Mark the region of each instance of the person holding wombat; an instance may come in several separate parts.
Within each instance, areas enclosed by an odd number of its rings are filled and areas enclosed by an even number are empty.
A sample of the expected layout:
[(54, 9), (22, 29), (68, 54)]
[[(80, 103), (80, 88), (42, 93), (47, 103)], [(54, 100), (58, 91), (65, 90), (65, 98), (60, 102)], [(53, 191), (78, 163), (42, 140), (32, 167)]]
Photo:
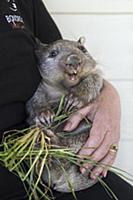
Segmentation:
[[(1, 96), (0, 101), (0, 136), (2, 139), (2, 132), (13, 129), (13, 128), (20, 129), (27, 127), (26, 118), (26, 110), (25, 106), (27, 101), (33, 96), (41, 80), (41, 77), (37, 67), (37, 60), (34, 51), (36, 44), (33, 35), (45, 44), (49, 44), (57, 40), (62, 39), (62, 37), (59, 31), (43, 4), (41, 0), (0, 0), (0, 16), (1, 20), (0, 31), (0, 92)], [(93, 124), (90, 135), (85, 144), (81, 149), (79, 153), (81, 155), (91, 155), (95, 161), (102, 162), (108, 165), (112, 165), (116, 157), (120, 135), (120, 101), (119, 96), (115, 88), (108, 82), (105, 80), (103, 81), (104, 87), (97, 99), (93, 102), (79, 109), (68, 121), (64, 129), (66, 131), (70, 131), (76, 128), (85, 116), (93, 122)], [(17, 200), (27, 199), (25, 190), (19, 178), (10, 172), (2, 166), (0, 166), (0, 200)], [(109, 172), (107, 173), (107, 168), (101, 168), (100, 165), (93, 169), (93, 171), (89, 178), (94, 180), (99, 176), (103, 176), (105, 181), (111, 188), (118, 198), (120, 200), (132, 200), (133, 196), (133, 187), (114, 174)], [(76, 193), (77, 199), (80, 200), (81, 198), (88, 199), (98, 199), (109, 200), (110, 198), (99, 183), (90, 188), (77, 192)], [(74, 197), (69, 193), (64, 193), (53, 191), (56, 199), (64, 200), (67, 199), (71, 200)], [(83, 173), (87, 168), (91, 168), (90, 164), (88, 164), (79, 170)], [(95, 151), (90, 147), (96, 147)]]

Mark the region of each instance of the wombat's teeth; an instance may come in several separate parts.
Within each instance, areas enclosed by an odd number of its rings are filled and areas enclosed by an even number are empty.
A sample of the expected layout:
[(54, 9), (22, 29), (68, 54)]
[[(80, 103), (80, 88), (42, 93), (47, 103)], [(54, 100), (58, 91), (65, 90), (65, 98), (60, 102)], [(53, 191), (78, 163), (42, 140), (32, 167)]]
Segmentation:
[(74, 75), (77, 75), (77, 71), (75, 69), (73, 72)]
[(72, 81), (76, 80), (76, 76), (75, 75), (71, 75), (70, 78), (71, 82)]

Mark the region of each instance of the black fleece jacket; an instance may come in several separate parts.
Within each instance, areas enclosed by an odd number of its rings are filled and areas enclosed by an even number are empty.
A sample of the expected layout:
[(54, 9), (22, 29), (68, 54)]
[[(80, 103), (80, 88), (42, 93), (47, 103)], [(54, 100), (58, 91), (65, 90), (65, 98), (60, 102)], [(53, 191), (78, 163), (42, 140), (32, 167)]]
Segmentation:
[(31, 97), (37, 88), (40, 81), (40, 75), (37, 68), (37, 62), (36, 57), (34, 53), (35, 43), (33, 38), (38, 37), (41, 41), (45, 43), (49, 43), (62, 37), (59, 31), (51, 17), (44, 6), (41, 0), (0, 0), (0, 138), (3, 132), (15, 128), (24, 128), (26, 125), (26, 120), (25, 104), (27, 100)]

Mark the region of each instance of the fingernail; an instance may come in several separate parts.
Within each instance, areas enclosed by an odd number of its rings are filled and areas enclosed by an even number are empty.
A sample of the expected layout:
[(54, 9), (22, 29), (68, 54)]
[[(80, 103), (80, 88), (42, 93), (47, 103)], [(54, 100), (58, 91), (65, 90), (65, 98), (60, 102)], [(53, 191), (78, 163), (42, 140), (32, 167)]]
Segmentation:
[(87, 168), (86, 166), (87, 169), (92, 169), (92, 165), (91, 164), (87, 164)]
[(87, 171), (86, 170), (85, 168), (80, 168), (81, 173), (83, 174)]
[(103, 177), (106, 178), (107, 174), (107, 170), (105, 173), (104, 171)]
[(94, 173), (96, 174), (91, 175), (91, 179), (96, 180), (99, 175), (99, 173)]

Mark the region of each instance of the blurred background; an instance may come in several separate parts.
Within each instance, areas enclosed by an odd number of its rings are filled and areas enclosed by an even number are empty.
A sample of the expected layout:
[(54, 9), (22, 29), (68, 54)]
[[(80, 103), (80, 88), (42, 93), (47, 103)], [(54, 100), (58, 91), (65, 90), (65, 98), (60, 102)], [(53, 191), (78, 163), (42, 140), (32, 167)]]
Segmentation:
[(80, 36), (84, 36), (86, 39), (86, 46), (90, 53), (103, 68), (104, 75), (117, 89), (120, 95), (121, 99), (122, 110), (121, 131), (121, 137), (120, 148), (117, 159), (115, 165), (133, 174), (133, 0), (43, 0), (47, 8), (50, 12), (61, 32), (64, 38), (68, 39), (77, 40)]

